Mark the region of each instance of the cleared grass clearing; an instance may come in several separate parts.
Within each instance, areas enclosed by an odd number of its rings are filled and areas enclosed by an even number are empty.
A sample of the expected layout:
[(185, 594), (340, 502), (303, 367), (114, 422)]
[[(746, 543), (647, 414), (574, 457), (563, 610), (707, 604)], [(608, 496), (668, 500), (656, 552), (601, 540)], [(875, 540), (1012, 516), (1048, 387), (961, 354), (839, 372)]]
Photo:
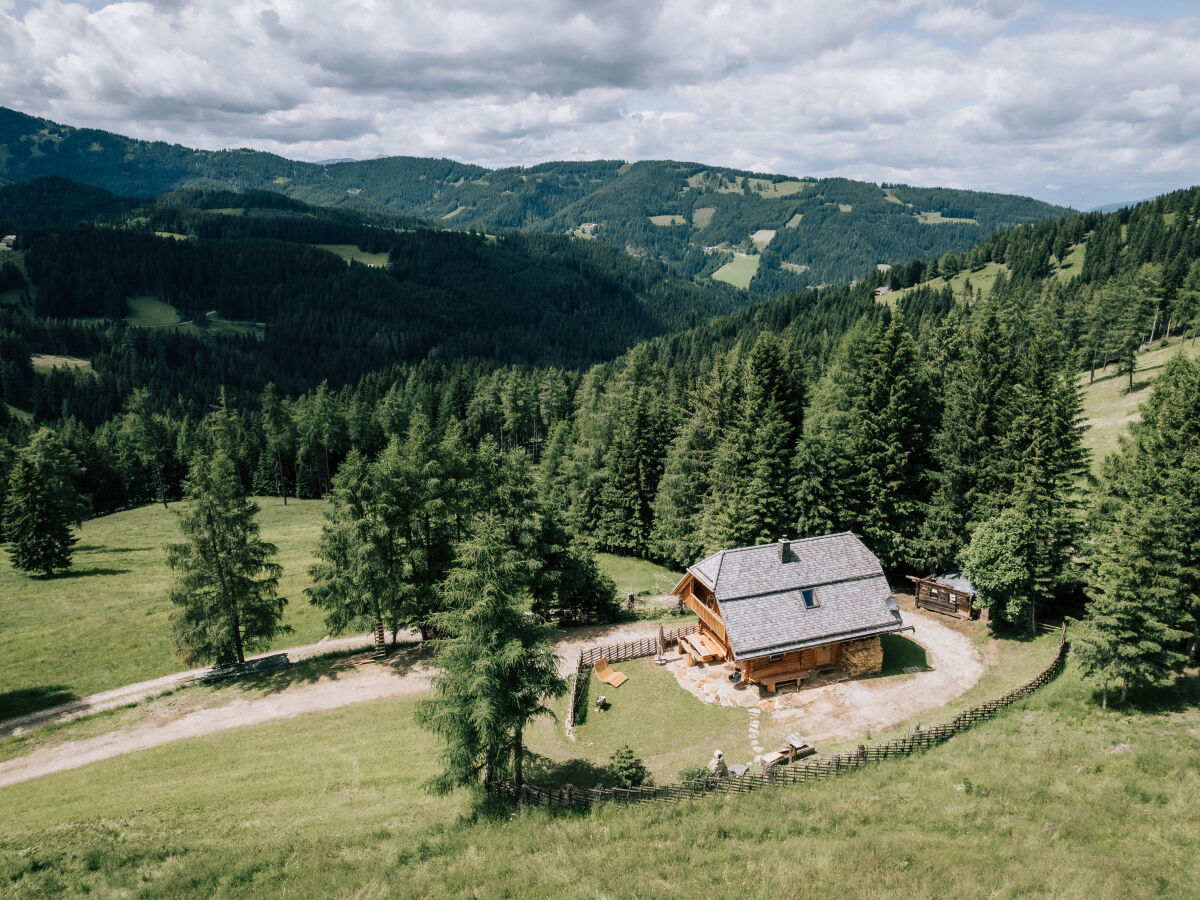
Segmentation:
[(781, 262), (781, 267), (787, 270), (792, 271), (798, 274), (811, 270), (810, 266), (806, 264), (798, 264), (790, 262)]
[(896, 195), (894, 188), (888, 188), (883, 190), (884, 196), (886, 201), (899, 205), (908, 205)]
[(795, 213), (788, 221), (785, 225), (786, 228), (797, 228), (803, 218), (803, 213)]
[(692, 220), (693, 226), (701, 230), (709, 225), (715, 212), (715, 207), (701, 207), (693, 209)]
[(923, 224), (931, 225), (944, 224), (979, 224), (975, 218), (965, 218), (945, 217), (938, 211), (927, 211), (916, 214), (915, 217)]
[(1093, 384), (1088, 384), (1089, 373), (1080, 374), (1079, 378), (1083, 393), (1084, 416), (1087, 427), (1083, 437), (1083, 445), (1090, 452), (1093, 472), (1098, 473), (1104, 458), (1118, 450), (1120, 436), (1127, 434), (1130, 423), (1140, 420), (1139, 405), (1148, 399), (1153, 379), (1171, 357), (1180, 351), (1193, 358), (1200, 354), (1200, 348), (1190, 339), (1181, 343), (1173, 339), (1168, 347), (1159, 347), (1139, 354), (1133, 390), (1128, 392), (1128, 375), (1116, 375), (1116, 363), (1110, 363), (1107, 371), (1098, 369)]
[(372, 253), (365, 251), (354, 245), (346, 244), (320, 244), (315, 246), (336, 254), (349, 263), (353, 261), (376, 267), (386, 267), (388, 260), (388, 253)]
[[(956, 296), (961, 296), (967, 288), (969, 282), (971, 291), (980, 290), (986, 295), (990, 292), (1000, 272), (1008, 272), (1007, 266), (1002, 263), (988, 263), (982, 269), (960, 272), (951, 278), (939, 277), (924, 283), (924, 286), (940, 291), (949, 285)], [(893, 306), (899, 299), (916, 288), (901, 288), (881, 297), (881, 301)]]
[[(412, 700), (374, 702), (149, 750), (4, 789), (0, 813), (0, 875), (11, 898), (52, 895), (227, 896), (496, 896), (631, 897), (673, 892), (681, 883), (700, 895), (726, 896), (732, 885), (753, 885), (753, 895), (793, 894), (795, 886), (856, 897), (941, 896), (949, 885), (969, 885), (975, 895), (1080, 898), (1119, 896), (1190, 897), (1200, 873), (1193, 842), (1200, 820), (1194, 798), (1200, 783), (1200, 692), (1194, 671), (1173, 691), (1134, 694), (1126, 709), (1100, 713), (1093, 690), (1070, 665), (1057, 680), (991, 721), (923, 754), (872, 766), (835, 780), (695, 803), (600, 809), (590, 814), (556, 815), (543, 809), (472, 808), (470, 793), (434, 797), (420, 787), (436, 770), (438, 745), (414, 724)], [(636, 734), (656, 731), (656, 722), (638, 722)]]
[(31, 423), (33, 419), (32, 413), (18, 408), (6, 403), (5, 406), (10, 416), (17, 418), (27, 423)]
[(1060, 264), (1055, 270), (1054, 275), (1058, 280), (1068, 280), (1077, 276), (1080, 272), (1086, 257), (1086, 244), (1082, 243), (1072, 246)]
[[(159, 506), (149, 506), (88, 521), (78, 533), (72, 569), (51, 579), (31, 578), (13, 569), (7, 552), (0, 553), (0, 691), (0, 718), (18, 715), (78, 697), (189, 668), (172, 647), (168, 618), (172, 607), (166, 597), (172, 574), (166, 564), (165, 544), (178, 540), (177, 516)], [(326, 633), (319, 611), (308, 603), (301, 590), (310, 583), (307, 572), (324, 510), (324, 501), (290, 501), (286, 509), (278, 498), (258, 498), (263, 537), (279, 546), (278, 562), (284, 567), (280, 593), (289, 599), (284, 620), (296, 630), (277, 639), (275, 647), (314, 642)]]
[(756, 272), (761, 259), (759, 255), (748, 255), (737, 253), (733, 260), (723, 266), (713, 273), (713, 278), (743, 289), (747, 289)]
[(575, 237), (583, 239), (595, 239), (598, 227), (598, 223), (583, 223), (570, 231), (569, 234)]
[(764, 198), (779, 198), (792, 197), (805, 191), (812, 183), (796, 180), (791, 180), (779, 182), (774, 182), (764, 179), (751, 178), (748, 182), (750, 188)]
[(662, 227), (665, 226), (682, 225), (686, 224), (686, 220), (683, 216), (676, 214), (662, 214), (648, 217), (652, 224)]
[(168, 304), (149, 296), (135, 296), (127, 298), (128, 314), (125, 319), (127, 324), (140, 327), (164, 327), (182, 324), (183, 320), (175, 309)]
[(606, 553), (596, 553), (596, 560), (601, 571), (615, 582), (619, 597), (624, 597), (630, 593), (637, 595), (646, 594), (657, 596), (669, 593), (683, 575), (647, 560)]
[(89, 360), (74, 357), (43, 354), (32, 354), (31, 359), (31, 364), (35, 372), (45, 373), (57, 368), (63, 368), (82, 371), (91, 372), (92, 368)]
[(156, 231), (155, 235), (162, 238), (171, 238), (177, 240), (190, 240), (191, 236), (186, 234), (171, 232)]
[(774, 238), (777, 232), (771, 229), (760, 229), (749, 235), (752, 241), (760, 250), (766, 247)]

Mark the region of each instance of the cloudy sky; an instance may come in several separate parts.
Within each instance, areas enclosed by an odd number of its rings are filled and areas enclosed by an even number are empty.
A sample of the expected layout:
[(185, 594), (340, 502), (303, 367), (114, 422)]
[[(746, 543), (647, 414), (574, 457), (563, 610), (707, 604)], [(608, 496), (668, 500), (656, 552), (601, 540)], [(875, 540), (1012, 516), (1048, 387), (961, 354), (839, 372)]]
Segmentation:
[(66, 123), (211, 149), (248, 146), (303, 160), (400, 154), (444, 156), (494, 167), (568, 158), (684, 159), (794, 175), (826, 175), (1023, 193), (1081, 208), (1147, 196), (1200, 182), (1200, 18), (1192, 2), (860, 0), (694, 0), (427, 0), (154, 0), (147, 2), (0, 0), (0, 104)]

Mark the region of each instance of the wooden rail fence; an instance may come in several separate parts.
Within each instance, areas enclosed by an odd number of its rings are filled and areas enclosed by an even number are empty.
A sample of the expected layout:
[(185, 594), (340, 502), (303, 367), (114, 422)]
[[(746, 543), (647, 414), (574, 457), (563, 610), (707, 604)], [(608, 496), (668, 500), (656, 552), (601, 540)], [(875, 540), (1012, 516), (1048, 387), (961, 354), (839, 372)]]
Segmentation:
[(626, 805), (647, 802), (679, 802), (712, 795), (749, 793), (775, 784), (795, 784), (839, 776), (869, 763), (905, 756), (940, 744), (981, 722), (989, 720), (1006, 707), (1027, 696), (1053, 679), (1061, 669), (1069, 648), (1064, 622), (1060, 634), (1060, 642), (1052, 662), (1033, 679), (999, 698), (982, 703), (959, 714), (946, 723), (924, 728), (882, 744), (867, 746), (860, 744), (856, 750), (822, 759), (771, 767), (760, 773), (749, 773), (734, 777), (714, 777), (674, 784), (627, 788), (580, 789), (569, 785), (559, 789), (547, 789), (525, 784), (518, 786), (505, 782), (485, 782), (485, 792), (511, 801), (536, 806), (582, 809), (604, 804)]
[[(565, 726), (567, 736), (572, 738), (579, 699), (590, 676), (590, 672), (595, 663), (606, 657), (610, 663), (656, 655), (658, 647), (658, 636), (655, 634), (648, 637), (616, 644), (591, 647), (580, 651), (573, 683), (569, 692)], [(664, 642), (669, 645), (682, 637), (698, 631), (698, 623), (664, 630)]]

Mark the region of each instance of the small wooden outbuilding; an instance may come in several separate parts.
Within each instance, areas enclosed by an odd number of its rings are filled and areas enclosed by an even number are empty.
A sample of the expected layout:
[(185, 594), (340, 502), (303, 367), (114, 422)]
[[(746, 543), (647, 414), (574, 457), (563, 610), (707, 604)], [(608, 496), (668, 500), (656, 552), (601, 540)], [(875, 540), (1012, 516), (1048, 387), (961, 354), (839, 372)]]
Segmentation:
[(672, 592), (700, 618), (699, 632), (680, 641), (680, 649), (694, 662), (724, 661), (736, 667), (736, 677), (774, 691), (780, 683), (801, 682), (811, 670), (837, 665), (850, 675), (877, 673), (882, 667), (881, 635), (906, 630), (879, 561), (853, 533), (845, 533), (721, 551), (691, 566)]
[(907, 576), (914, 583), (915, 605), (919, 608), (967, 619), (979, 619), (981, 610), (975, 607), (976, 593), (968, 580), (956, 571), (939, 576), (930, 575), (923, 577)]

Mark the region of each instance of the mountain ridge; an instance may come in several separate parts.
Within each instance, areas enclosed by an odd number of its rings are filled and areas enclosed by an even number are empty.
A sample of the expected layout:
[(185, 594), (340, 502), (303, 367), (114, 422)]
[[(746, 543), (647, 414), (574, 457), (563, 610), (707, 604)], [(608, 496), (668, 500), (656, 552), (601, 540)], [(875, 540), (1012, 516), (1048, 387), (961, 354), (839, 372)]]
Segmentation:
[(454, 229), (543, 231), (605, 241), (632, 254), (668, 262), (690, 277), (721, 276), (722, 268), (741, 257), (752, 293), (763, 297), (814, 285), (861, 278), (877, 265), (964, 251), (1002, 227), (1069, 214), (1070, 209), (1015, 195), (770, 174), (675, 160), (554, 162), (496, 169), (440, 158), (396, 156), (346, 162), (306, 163), (262, 151), (243, 149), (207, 151), (59, 124), (0, 107), (0, 180), (21, 181), (44, 175), (59, 175), (130, 197), (151, 197), (183, 188), (275, 191), (314, 205), (403, 213)]

